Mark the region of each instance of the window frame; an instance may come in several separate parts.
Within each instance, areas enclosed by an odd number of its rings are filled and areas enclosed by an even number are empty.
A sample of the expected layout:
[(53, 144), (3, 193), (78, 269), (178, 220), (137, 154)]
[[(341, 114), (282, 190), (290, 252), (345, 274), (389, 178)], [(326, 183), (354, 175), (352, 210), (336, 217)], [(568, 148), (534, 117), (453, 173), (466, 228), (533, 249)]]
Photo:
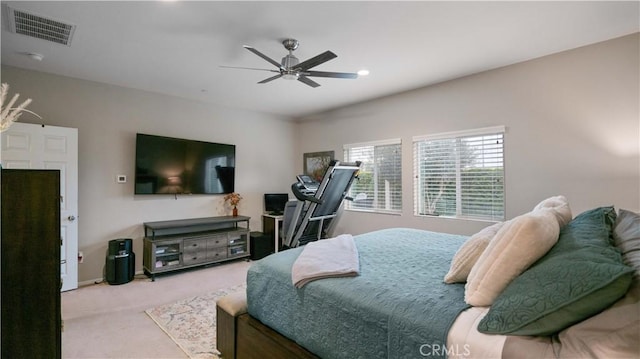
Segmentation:
[[(374, 192), (371, 207), (361, 207), (357, 205), (357, 201), (346, 201), (344, 209), (350, 211), (377, 213), (400, 215), (402, 212), (402, 147), (402, 138), (391, 139), (353, 143), (343, 145), (343, 155), (346, 162), (363, 161), (361, 168), (368, 165), (373, 167), (372, 174), (372, 181), (374, 181), (373, 190)], [(381, 196), (385, 196), (385, 193), (379, 194), (377, 182), (380, 178), (376, 172), (380, 170), (376, 163), (376, 147), (381, 147), (383, 146), (397, 146), (396, 150), (399, 157), (393, 173), (398, 176), (397, 182), (398, 191), (390, 190), (389, 196), (391, 208), (384, 208), (378, 204), (387, 202), (383, 198), (381, 201)], [(360, 158), (353, 158), (353, 154), (349, 152), (355, 149), (360, 149), (372, 146), (374, 154), (373, 163), (366, 163)], [(355, 186), (357, 189), (358, 179), (353, 184), (349, 191), (348, 196), (354, 198), (355, 194), (353, 192)], [(398, 208), (393, 208), (395, 204)]]
[[(451, 219), (477, 220), (490, 221), (504, 221), (506, 213), (505, 163), (505, 136), (506, 130), (505, 126), (494, 126), (483, 128), (439, 133), (427, 135), (414, 136), (412, 140), (413, 162), (413, 174), (414, 184), (413, 189), (414, 215), (420, 217), (429, 217), (433, 216)], [(498, 161), (502, 167), (494, 167), (500, 170), (501, 176), (495, 178), (501, 182), (501, 196), (502, 200), (500, 205), (491, 205), (490, 201), (482, 204), (489, 204), (488, 215), (482, 215), (475, 213), (468, 213), (473, 211), (463, 209), (464, 203), (462, 196), (464, 182), (461, 176), (463, 169), (460, 154), (461, 150), (460, 142), (478, 137), (483, 137), (486, 136), (500, 136), (501, 143), (499, 145), (500, 157)], [(424, 185), (421, 185), (422, 178), (421, 169), (423, 153), (419, 153), (418, 145), (430, 141), (441, 141), (448, 140), (454, 141), (455, 151), (455, 200), (455, 214), (437, 214), (420, 211), (427, 205), (421, 202), (426, 196), (426, 194), (419, 193)], [(501, 209), (501, 215), (496, 214), (496, 209)], [(483, 145), (482, 150), (491, 146)]]

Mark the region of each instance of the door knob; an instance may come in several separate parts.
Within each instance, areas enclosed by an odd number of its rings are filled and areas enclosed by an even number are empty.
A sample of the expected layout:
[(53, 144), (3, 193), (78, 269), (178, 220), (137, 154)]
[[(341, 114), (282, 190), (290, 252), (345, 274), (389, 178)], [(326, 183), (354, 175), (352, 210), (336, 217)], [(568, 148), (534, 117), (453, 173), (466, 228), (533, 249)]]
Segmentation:
[(71, 215), (69, 217), (68, 215), (68, 219), (69, 221), (73, 221), (77, 218), (75, 216)]

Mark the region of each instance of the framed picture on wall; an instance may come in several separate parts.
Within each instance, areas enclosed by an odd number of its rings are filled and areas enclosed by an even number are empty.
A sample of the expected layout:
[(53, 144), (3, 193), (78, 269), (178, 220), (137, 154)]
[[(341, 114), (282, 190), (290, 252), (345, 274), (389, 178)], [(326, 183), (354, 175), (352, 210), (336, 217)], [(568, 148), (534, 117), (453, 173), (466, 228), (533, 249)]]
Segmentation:
[(304, 153), (303, 158), (303, 164), (304, 174), (305, 174), (320, 182), (326, 170), (329, 166), (330, 162), (334, 159), (334, 151), (324, 151), (322, 152)]

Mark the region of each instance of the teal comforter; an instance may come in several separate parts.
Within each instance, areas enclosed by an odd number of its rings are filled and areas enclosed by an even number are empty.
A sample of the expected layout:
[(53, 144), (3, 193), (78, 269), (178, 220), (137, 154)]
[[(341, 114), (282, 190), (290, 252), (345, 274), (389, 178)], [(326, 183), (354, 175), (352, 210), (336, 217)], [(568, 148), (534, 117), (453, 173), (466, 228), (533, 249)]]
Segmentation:
[(322, 358), (431, 358), (446, 357), (445, 345), (448, 330), (459, 313), (468, 307), (464, 301), (464, 284), (443, 284), (443, 278), (449, 268), (452, 257), (467, 237), (419, 230), (398, 228), (372, 232), (354, 237), (359, 254), (360, 275), (356, 277), (315, 280), (298, 290), (292, 285), (291, 267), (303, 248), (295, 248), (266, 257), (254, 263), (249, 270), (247, 278), (248, 312), (254, 317)]

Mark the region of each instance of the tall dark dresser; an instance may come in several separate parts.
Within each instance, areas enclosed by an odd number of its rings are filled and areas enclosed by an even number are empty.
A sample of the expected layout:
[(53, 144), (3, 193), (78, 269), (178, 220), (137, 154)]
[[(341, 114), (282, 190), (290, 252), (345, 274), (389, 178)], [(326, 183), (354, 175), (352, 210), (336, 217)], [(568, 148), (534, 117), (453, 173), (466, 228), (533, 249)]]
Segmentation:
[(1, 298), (1, 358), (61, 358), (61, 311), (60, 246), (61, 242), (60, 223), (60, 170), (37, 170), (3, 169), (0, 171), (1, 187), (1, 265), (1, 280), (0, 284)]

